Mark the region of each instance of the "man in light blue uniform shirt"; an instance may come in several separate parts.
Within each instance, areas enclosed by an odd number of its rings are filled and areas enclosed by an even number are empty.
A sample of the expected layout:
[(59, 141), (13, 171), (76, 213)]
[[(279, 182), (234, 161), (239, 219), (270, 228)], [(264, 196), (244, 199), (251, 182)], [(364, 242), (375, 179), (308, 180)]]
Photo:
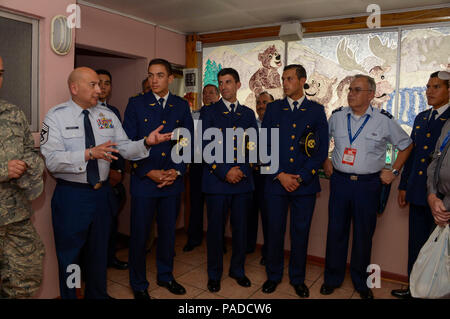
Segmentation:
[[(328, 295), (341, 285), (345, 276), (350, 225), (353, 218), (353, 237), (352, 254), (350, 266), (351, 276), (355, 288), (363, 299), (372, 299), (373, 295), (366, 283), (367, 277), (366, 269), (370, 263), (372, 239), (375, 229), (381, 189), (381, 184), (389, 184), (395, 179), (411, 151), (412, 147), (412, 141), (390, 113), (373, 107), (369, 104), (374, 97), (376, 85), (372, 77), (364, 75), (356, 75), (349, 87), (348, 99), (349, 107), (342, 107), (335, 110), (329, 120), (329, 136), (334, 138), (335, 147), (332, 156), (332, 162), (328, 158), (323, 165), (327, 176), (331, 176), (330, 183), (329, 214), (324, 282), (320, 290), (321, 294)], [(392, 170), (384, 169), (387, 143), (391, 143), (400, 150)]]
[(58, 181), (52, 199), (52, 218), (59, 269), (60, 293), (62, 299), (76, 299), (75, 284), (68, 278), (75, 270), (68, 266), (79, 263), (80, 251), (86, 244), (86, 286), (84, 296), (91, 299), (107, 299), (106, 286), (107, 248), (112, 214), (108, 195), (111, 191), (108, 178), (111, 161), (118, 158), (112, 154), (120, 153), (124, 158), (137, 160), (148, 157), (150, 146), (171, 139), (171, 133), (159, 134), (163, 126), (152, 132), (147, 138), (132, 142), (128, 138), (115, 114), (105, 106), (98, 105), (97, 101), (100, 93), (99, 78), (95, 71), (85, 67), (76, 69), (69, 75), (68, 84), (72, 99), (50, 109), (44, 120), (41, 135), (41, 149), (47, 168)]

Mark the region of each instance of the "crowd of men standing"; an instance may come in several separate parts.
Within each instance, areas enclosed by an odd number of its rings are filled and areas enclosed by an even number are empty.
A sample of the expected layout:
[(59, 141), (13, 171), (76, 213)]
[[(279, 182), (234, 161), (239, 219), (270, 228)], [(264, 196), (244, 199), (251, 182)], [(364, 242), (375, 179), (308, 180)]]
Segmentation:
[[(449, 223), (450, 175), (441, 171), (442, 161), (434, 150), (438, 149), (443, 158), (448, 159), (449, 74), (445, 72), (431, 74), (426, 91), (428, 103), (433, 107), (417, 115), (410, 137), (400, 126), (392, 115), (370, 105), (376, 91), (375, 81), (367, 75), (355, 74), (348, 91), (348, 106), (336, 109), (327, 122), (324, 106), (308, 99), (303, 92), (308, 75), (302, 65), (292, 63), (283, 69), (282, 82), (285, 98), (275, 101), (267, 91), (257, 95), (257, 119), (253, 110), (237, 101), (237, 93), (241, 86), (238, 72), (232, 68), (223, 68), (218, 74), (218, 87), (209, 84), (203, 88), (203, 107), (199, 110), (191, 110), (187, 101), (171, 93), (168, 88), (175, 78), (170, 63), (162, 59), (153, 59), (148, 65), (148, 79), (143, 81), (143, 93), (129, 99), (123, 122), (117, 109), (108, 104), (113, 78), (108, 71), (77, 68), (67, 77), (71, 99), (54, 107), (45, 116), (41, 133), (41, 150), (47, 168), (57, 182), (52, 199), (52, 217), (59, 273), (61, 298), (76, 299), (75, 287), (68, 285), (68, 266), (81, 263), (86, 284), (85, 298), (108, 299), (106, 272), (108, 266), (129, 270), (131, 287), (136, 299), (149, 299), (146, 262), (147, 241), (155, 220), (158, 232), (156, 259), (157, 284), (178, 295), (186, 294), (186, 290), (173, 276), (176, 221), (184, 188), (184, 177), (189, 170), (191, 210), (187, 242), (183, 250), (190, 251), (201, 244), (203, 237), (203, 206), (207, 207), (207, 255), (208, 291), (219, 292), (223, 273), (224, 235), (228, 214), (232, 228), (232, 252), (229, 276), (244, 288), (252, 286), (245, 272), (245, 256), (255, 250), (259, 215), (261, 215), (264, 242), (260, 264), (265, 265), (267, 277), (261, 291), (271, 294), (282, 280), (284, 265), (284, 240), (288, 216), (290, 216), (290, 240), (289, 281), (298, 297), (309, 298), (309, 289), (304, 283), (309, 232), (317, 195), (321, 191), (318, 172), (322, 167), (330, 180), (329, 216), (324, 282), (320, 291), (324, 295), (332, 294), (344, 281), (351, 222), (353, 222), (353, 241), (350, 266), (352, 282), (362, 299), (373, 299), (373, 294), (366, 283), (382, 185), (390, 185), (402, 170), (398, 199), (400, 207), (410, 203), (408, 275), (420, 249), (436, 224), (444, 225)], [(42, 192), (43, 163), (33, 147), (31, 134), (21, 111), (0, 99), (0, 124), (4, 126), (0, 154), (0, 191), (3, 197), (0, 212), (0, 235), (5, 243), (11, 239), (4, 234), (13, 231), (29, 234), (23, 246), (30, 246), (27, 254), (8, 249), (8, 243), (0, 249), (4, 261), (1, 271), (1, 295), (12, 298), (31, 296), (40, 287), (43, 247), (29, 219), (31, 215), (30, 201)], [(254, 146), (246, 139), (218, 139), (224, 154), (228, 143), (232, 143), (233, 154), (224, 161), (178, 162), (171, 156), (173, 149), (191, 148), (193, 158), (196, 152), (192, 138), (210, 128), (238, 130), (267, 130), (268, 151), (278, 152), (277, 170), (266, 175), (264, 163), (250, 161)], [(124, 159), (130, 160), (131, 227), (128, 263), (118, 260), (115, 255), (118, 212), (125, 195), (123, 185)], [(388, 142), (400, 151), (391, 169), (385, 169), (385, 153)], [(189, 132), (189, 137), (174, 137), (173, 131), (181, 127)], [(409, 289), (391, 292), (397, 297), (410, 297)], [(328, 159), (329, 140), (334, 139), (332, 158)], [(278, 130), (279, 139), (271, 145), (273, 128)], [(3, 80), (3, 62), (0, 57), (0, 88)], [(245, 151), (244, 162), (236, 160), (241, 150)]]

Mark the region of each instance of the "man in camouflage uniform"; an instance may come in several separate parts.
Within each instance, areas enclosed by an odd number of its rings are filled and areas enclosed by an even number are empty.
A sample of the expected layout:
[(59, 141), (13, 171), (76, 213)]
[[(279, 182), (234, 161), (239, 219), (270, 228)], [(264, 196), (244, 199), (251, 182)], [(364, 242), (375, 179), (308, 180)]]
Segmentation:
[[(43, 181), (42, 176), (44, 164), (39, 155), (38, 150), (34, 148), (34, 142), (24, 113), (17, 107), (0, 98), (0, 298), (24, 298), (33, 296), (40, 286), (42, 278), (42, 262), (44, 255), (44, 246), (30, 219), (32, 213), (31, 201), (39, 196), (43, 190)], [(2, 58), (0, 56), (0, 89), (2, 85), (4, 71)]]

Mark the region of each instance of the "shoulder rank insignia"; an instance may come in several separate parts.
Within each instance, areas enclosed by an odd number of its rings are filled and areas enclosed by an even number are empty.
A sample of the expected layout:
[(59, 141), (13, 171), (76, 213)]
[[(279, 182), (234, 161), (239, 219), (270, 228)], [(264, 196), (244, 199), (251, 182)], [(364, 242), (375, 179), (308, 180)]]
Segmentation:
[(382, 110), (381, 108), (380, 113), (386, 116), (391, 119), (393, 118), (393, 117), (390, 113), (383, 109)]
[(343, 106), (340, 107), (332, 111), (332, 115), (333, 114), (335, 113), (343, 110)]

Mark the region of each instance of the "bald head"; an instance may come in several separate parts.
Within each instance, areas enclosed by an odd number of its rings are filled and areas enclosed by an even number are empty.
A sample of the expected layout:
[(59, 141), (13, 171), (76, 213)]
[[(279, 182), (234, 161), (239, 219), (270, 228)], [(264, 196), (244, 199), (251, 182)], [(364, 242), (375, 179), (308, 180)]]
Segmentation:
[(2, 87), (3, 81), (4, 68), (3, 64), (3, 60), (1, 56), (0, 57), (0, 88)]
[(95, 71), (87, 67), (80, 67), (73, 70), (70, 74), (68, 78), (68, 84), (71, 95), (74, 102), (84, 109), (91, 107), (96, 105), (100, 93), (99, 82), (99, 77)]

